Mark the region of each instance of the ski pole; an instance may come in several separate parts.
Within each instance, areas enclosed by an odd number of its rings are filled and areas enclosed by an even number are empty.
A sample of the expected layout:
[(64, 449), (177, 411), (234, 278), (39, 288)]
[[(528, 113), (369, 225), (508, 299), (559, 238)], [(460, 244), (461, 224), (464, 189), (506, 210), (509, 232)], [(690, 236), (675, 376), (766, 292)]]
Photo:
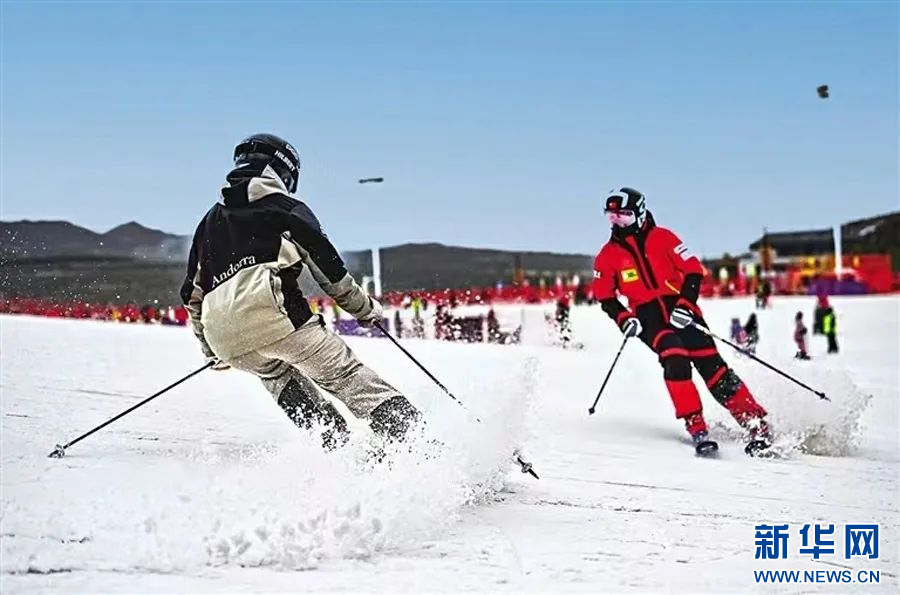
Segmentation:
[[(380, 322), (375, 322), (374, 326), (395, 345), (414, 363), (446, 394), (464, 408), (468, 410), (462, 402), (458, 399), (422, 364), (389, 333)], [(481, 420), (475, 416), (476, 421), (480, 422)]]
[(630, 336), (626, 335), (622, 342), (620, 347), (604, 380), (592, 405), (589, 409), (589, 415), (593, 415), (597, 404), (604, 390), (619, 359)]
[(200, 368), (192, 372), (175, 382), (110, 419), (87, 432), (63, 445), (57, 444), (55, 448), (48, 456), (51, 458), (61, 458), (66, 455), (65, 450), (119, 419), (142, 406), (203, 371), (213, 366), (215, 362), (211, 361)]
[(788, 374), (761, 359), (754, 354), (742, 348), (736, 344), (719, 336), (697, 322), (691, 322), (691, 326), (710, 337), (724, 343), (736, 350), (742, 353), (776, 373), (818, 396), (822, 400), (831, 401), (822, 391), (818, 391)]
[[(396, 338), (385, 329), (381, 323), (376, 321), (373, 325), (397, 347), (431, 379), (443, 392), (467, 411), (471, 414), (467, 407), (456, 397), (422, 364), (406, 349), (400, 343)], [(528, 473), (536, 479), (540, 478), (532, 468), (532, 464), (523, 460), (517, 449), (513, 454), (523, 473)], [(473, 414), (475, 421), (480, 423), (482, 420)]]

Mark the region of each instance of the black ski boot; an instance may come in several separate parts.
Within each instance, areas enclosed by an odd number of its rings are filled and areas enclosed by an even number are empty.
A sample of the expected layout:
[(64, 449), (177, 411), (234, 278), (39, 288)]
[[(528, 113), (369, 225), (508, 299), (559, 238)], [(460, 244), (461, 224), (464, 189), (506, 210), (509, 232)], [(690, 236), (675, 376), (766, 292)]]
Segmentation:
[(422, 418), (421, 414), (404, 396), (395, 396), (381, 403), (372, 411), (371, 416), (370, 426), (375, 433), (384, 437), (389, 441), (403, 441), (409, 432), (417, 426)]
[(697, 412), (684, 418), (685, 428), (692, 439), (697, 456), (715, 456), (718, 450), (718, 444), (714, 441), (709, 439), (706, 423), (701, 412)]
[(709, 439), (707, 431), (703, 430), (691, 435), (697, 456), (709, 457), (716, 456), (718, 449), (718, 443), (710, 439)]
[(322, 434), (322, 444), (324, 449), (329, 451), (345, 444), (349, 436), (349, 431), (346, 421), (334, 406), (318, 393), (318, 389), (309, 381), (302, 383), (294, 376), (283, 388), (278, 399), (278, 404), (296, 426), (305, 430), (309, 430), (315, 422), (324, 427)]
[(767, 423), (763, 418), (758, 418), (748, 422), (747, 427), (750, 438), (745, 448), (745, 452), (748, 456), (759, 457), (771, 456), (770, 448), (772, 445), (772, 437)]

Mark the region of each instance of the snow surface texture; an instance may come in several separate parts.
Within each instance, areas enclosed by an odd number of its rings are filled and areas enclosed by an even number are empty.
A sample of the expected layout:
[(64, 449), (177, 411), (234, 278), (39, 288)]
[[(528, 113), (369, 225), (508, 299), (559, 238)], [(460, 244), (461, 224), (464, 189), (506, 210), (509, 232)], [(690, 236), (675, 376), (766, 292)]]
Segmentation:
[[(203, 364), (192, 336), (185, 329), (15, 317), (0, 317), (0, 396), (2, 400), (2, 493), (0, 589), (4, 593), (43, 592), (503, 591), (891, 591), (897, 588), (900, 530), (898, 348), (900, 299), (893, 297), (833, 299), (839, 317), (841, 354), (827, 357), (823, 338), (811, 338), (812, 362), (793, 361), (792, 319), (798, 309), (811, 319), (813, 298), (776, 298), (774, 309), (760, 313), (760, 356), (826, 393), (834, 400), (828, 404), (725, 347), (721, 350), (770, 412), (782, 459), (747, 459), (736, 426), (704, 390), (707, 414), (722, 448), (720, 460), (697, 459), (672, 414), (655, 357), (637, 343), (628, 346), (592, 418), (586, 412), (622, 338), (598, 307), (572, 308), (572, 324), (583, 352), (534, 344), (520, 346), (464, 345), (412, 340), (404, 342), (465, 404), (468, 412), (446, 397), (387, 340), (350, 339), (356, 353), (427, 411), (427, 431), (377, 465), (366, 461), (372, 438), (361, 424), (348, 447), (323, 454), (315, 436), (298, 431), (286, 419), (255, 378), (239, 372), (205, 372), (69, 450), (64, 460), (46, 458), (56, 443), (67, 441)], [(800, 525), (880, 522), (880, 559), (844, 561), (840, 551), (819, 561), (798, 553)], [(752, 569), (843, 569), (881, 570), (880, 585), (756, 585)], [(788, 561), (754, 561), (754, 524), (792, 523)], [(751, 300), (718, 300), (703, 303), (712, 329), (726, 336), (732, 315), (744, 320), (753, 309)], [(509, 458), (520, 445), (541, 476), (540, 482), (521, 474)], [(541, 307), (506, 307), (505, 317), (542, 323)]]

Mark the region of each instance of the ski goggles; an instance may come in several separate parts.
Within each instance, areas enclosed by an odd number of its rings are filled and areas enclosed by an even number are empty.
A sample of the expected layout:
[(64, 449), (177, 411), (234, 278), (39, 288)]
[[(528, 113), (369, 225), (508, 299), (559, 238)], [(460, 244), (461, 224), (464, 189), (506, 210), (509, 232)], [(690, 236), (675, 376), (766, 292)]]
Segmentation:
[(608, 210), (605, 212), (608, 220), (612, 225), (619, 227), (627, 227), (635, 223), (636, 218), (634, 211), (626, 209), (619, 209), (617, 210)]

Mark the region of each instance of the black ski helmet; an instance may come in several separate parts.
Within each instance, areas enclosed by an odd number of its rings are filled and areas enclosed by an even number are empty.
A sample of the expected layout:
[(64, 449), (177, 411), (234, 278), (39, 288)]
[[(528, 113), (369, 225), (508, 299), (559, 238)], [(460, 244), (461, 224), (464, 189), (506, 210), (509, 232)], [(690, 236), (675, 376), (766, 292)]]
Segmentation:
[(635, 228), (638, 229), (642, 228), (647, 218), (647, 209), (644, 195), (639, 191), (629, 187), (623, 187), (609, 191), (605, 200), (605, 211), (631, 210), (635, 215)]
[(234, 149), (234, 162), (236, 167), (244, 167), (251, 166), (262, 171), (267, 165), (275, 172), (284, 183), (289, 193), (293, 194), (297, 189), (300, 173), (300, 161), (298, 152), (290, 143), (275, 135), (264, 133), (258, 133), (250, 136), (241, 141)]

